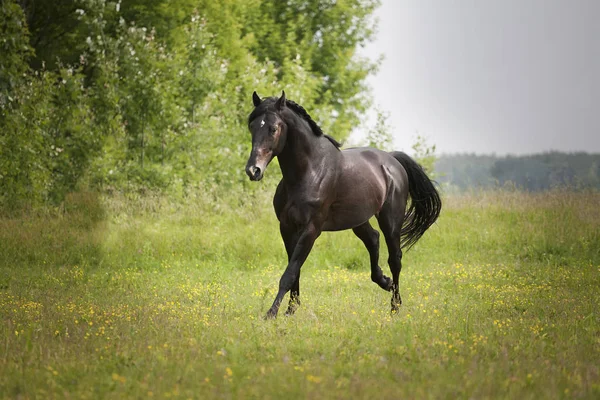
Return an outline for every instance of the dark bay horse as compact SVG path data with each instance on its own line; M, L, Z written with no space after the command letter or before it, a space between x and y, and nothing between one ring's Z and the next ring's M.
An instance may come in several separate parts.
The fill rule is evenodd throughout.
M259 181L273 157L278 157L283 177L276 190L273 202L276 215L280 222L280 231L288 256L288 265L280 280L278 293L266 317L275 318L286 293L291 290L289 305L286 314L293 314L299 304L299 288L300 270L321 232L351 229L362 240L370 255L371 279L385 290L392 292L391 309L396 313L401 303L398 284L401 267L402 249L411 247L437 219L441 210L441 201L437 190L422 168L403 152L386 152L372 148L354 148L340 151L340 144L322 131L301 106L283 96L261 99L254 91L253 100L255 108L249 116L248 123L252 138L252 150L246 166L246 172L252 181ZM379 233L368 222L373 215L377 218L389 251L388 263L392 274L392 279L384 275L378 264L379 252ZM406 208L409 195L411 200L408 210Z

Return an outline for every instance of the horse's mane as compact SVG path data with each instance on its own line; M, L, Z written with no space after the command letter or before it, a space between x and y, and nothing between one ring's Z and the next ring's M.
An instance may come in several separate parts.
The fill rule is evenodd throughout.
M297 115L307 122L311 129L313 133L317 136L323 136L329 140L335 147L339 149L341 147L341 143L340 143L332 137L323 133L323 132L319 125L313 120L305 109L301 106L293 101L286 99L286 106L291 110ZM266 111L265 109L267 105L263 106L266 102L266 100L253 110L248 119L250 122L262 113ZM276 101L276 98L268 98L274 101Z
M293 101L286 99L286 105L299 116L305 120L309 125L314 134L318 136L325 136L338 150L342 145L332 137L323 133L323 132L319 125L313 120L305 109L301 106Z

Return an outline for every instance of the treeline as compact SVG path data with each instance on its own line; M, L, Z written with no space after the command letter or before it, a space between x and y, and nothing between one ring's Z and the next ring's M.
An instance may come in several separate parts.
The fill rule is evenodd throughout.
M591 188L600 189L600 154L550 152L546 153L522 156L505 156L465 154L451 155L442 155L436 160L435 167L438 181L451 190L463 191L472 188L488 188L512 186L516 188L532 191L541 191L561 187L575 189Z
M289 97L306 107L325 130L344 140L369 104L364 79L376 66L355 53L372 36L372 15L378 0L287 0L233 0L222 3L208 0L130 0L126 1L86 0L64 0L56 3L44 0L2 0L0 7L0 206L7 207L60 202L68 192L89 186L110 190L154 188L182 193L191 188L229 188L246 183L243 167L250 143L245 120L252 107L251 94L255 89L261 96L274 95L285 89Z

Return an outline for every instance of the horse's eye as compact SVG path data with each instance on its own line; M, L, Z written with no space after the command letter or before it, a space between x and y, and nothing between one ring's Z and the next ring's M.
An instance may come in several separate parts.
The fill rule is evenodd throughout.
M278 127L275 124L273 127L272 125L269 129L270 134L272 134L272 135L276 133Z

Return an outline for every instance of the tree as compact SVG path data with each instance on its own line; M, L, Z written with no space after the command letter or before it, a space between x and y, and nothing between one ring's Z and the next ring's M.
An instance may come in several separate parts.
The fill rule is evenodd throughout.
M377 148L386 151L392 151L393 143L390 126L388 124L389 115L380 109L376 109L376 122L374 126L367 131L367 146Z
M436 177L435 164L437 158L435 154L436 148L436 144L430 145L425 137L418 134L412 147L414 157L416 160L423 168L429 176L432 179Z
M0 53L3 55L0 58L0 118L6 115L6 110L11 107L11 103L19 100L15 98L14 91L23 83L23 74L29 71L28 62L33 54L33 50L29 45L29 32L22 9L13 1L3 1L0 5Z
M318 108L323 107L330 110L327 119L331 120L330 133L343 140L359 121L359 117L369 105L368 91L365 85L365 78L376 69L376 64L357 55L356 50L370 40L374 32L374 23L371 17L373 12L381 3L376 0L352 0L344 1L322 0L294 0L283 2L276 0L264 0L254 12L244 32L256 38L249 46L259 60L273 60L277 68L280 68L279 77L285 76L287 65L298 56L307 62L307 69L315 75L319 82L313 97Z
M368 104L363 78L376 66L359 58L355 50L373 35L370 15L379 2L374 0L293 0L287 3L271 0L234 0L223 2L204 0L67 0L55 5L43 0L11 0L2 3L3 32L0 65L0 118L7 127L0 132L0 180L4 193L13 193L12 198L59 202L67 192L85 184L116 188L217 187L225 191L246 181L242 167L249 147L246 118L252 107L250 95L255 89L263 96L277 95L284 88L290 98L303 105L327 132L342 140L348 134Z

